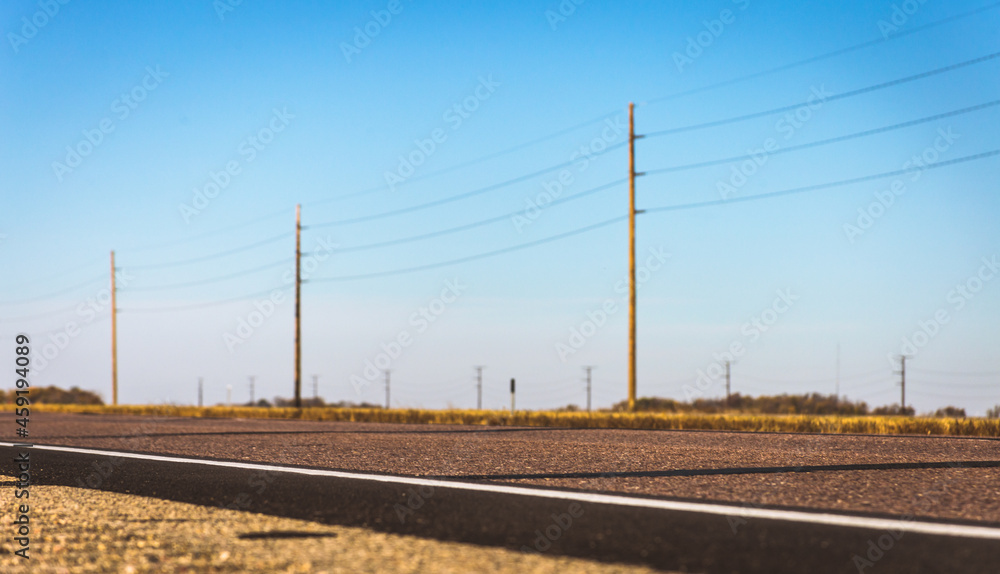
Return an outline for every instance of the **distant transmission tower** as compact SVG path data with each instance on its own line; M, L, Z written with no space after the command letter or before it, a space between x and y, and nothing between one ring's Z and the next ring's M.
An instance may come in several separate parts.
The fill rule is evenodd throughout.
M482 410L482 392L483 388L482 383L482 372L485 366L476 366L477 374L477 410Z
M586 383L587 397L586 408L587 412L591 412L592 383L592 372L593 366L583 366L586 373Z

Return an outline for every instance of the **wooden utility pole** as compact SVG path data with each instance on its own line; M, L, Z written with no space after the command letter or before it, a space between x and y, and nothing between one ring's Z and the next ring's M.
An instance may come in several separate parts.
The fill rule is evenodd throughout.
M199 376L198 381L198 406L200 409L203 405L203 378Z
M901 376L901 413L899 414L904 414L905 410L905 396L906 374L906 360L908 358L904 355L900 355L901 366L901 370L898 372Z
M315 402L314 406L318 406L318 381L319 375L317 374L312 375L313 380L314 402Z
M477 374L477 410L482 410L482 376L483 366L476 366Z
M296 408L302 408L301 395L301 316L300 312L301 288L301 276L300 272L301 250L301 205L296 205L296 239L295 262L295 307L294 311L295 323L295 329L294 342L295 346L294 355L294 402Z
M636 275L635 252L635 218L636 214L635 203L635 160L634 143L636 138L634 131L634 104L630 102L629 107L629 326L628 389L628 407L630 411L634 411L636 398Z
M255 390L254 386L255 376L249 376L250 403L250 407L254 405L255 397Z
M591 375L593 367L591 366L586 366L584 367L586 374L587 404L586 408L587 412L591 412L592 381L592 377Z
M110 288L111 298L110 302L111 310L111 342L112 364L112 397L113 405L118 405L118 388L117 365L117 345L116 322L116 282L115 253L112 249L110 258L111 266L111 283Z
M390 408L390 376L391 370L384 370L385 378L385 385L386 399L385 408L388 409Z
M731 364L728 360L725 362L726 390L726 407L729 408L731 407Z

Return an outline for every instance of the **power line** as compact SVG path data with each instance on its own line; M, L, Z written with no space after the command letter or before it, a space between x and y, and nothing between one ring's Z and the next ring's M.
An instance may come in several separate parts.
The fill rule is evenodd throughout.
M738 197L721 200L716 200L644 209L647 212L674 211L721 205L729 203L753 201L801 193L854 184L912 173L915 169L909 168L838 181L796 188L775 192ZM925 165L919 169L926 170L935 169L957 164L978 160L1000 155L1000 149L983 153L940 162L929 165Z
M1000 1L969 11L895 33L888 37L875 39L765 70L692 89L646 100L638 105L648 105L716 89L840 55L868 47L874 46L900 38L923 32L930 29L994 9L1000 6ZM619 109L580 123L488 155L446 168L411 178L410 182L439 175L504 155L582 128L620 113ZM152 250L188 242L251 225L287 213L287 209L236 225L208 232L188 238L136 248L131 251L141 251ZM384 189L384 185L337 197L324 199L305 204L314 205L350 198Z
M32 320L65 314L78 308L80 304L79 303L70 307L60 308L60 309L38 314L28 315L13 317L4 317L4 320L9 321L25 321Z
M129 265L128 268L134 270L142 270L164 268L180 266L206 261L226 256L245 251L283 239L292 235L292 232L287 232L251 244L221 252L195 258L184 260L160 263L156 264L136 265Z
M992 380L979 382L960 382L950 381L946 382L936 381L929 381L918 377L917 384L931 385L950 388L955 387L959 389L972 389L981 390L985 388L996 388L996 381ZM998 393L1000 393L1000 389L998 389Z
M941 371L918 369L911 369L911 371L917 373L937 375L956 376L995 376L1000 375L1000 371L982 372L963 372Z
M848 389L858 389L862 388L869 387L874 384L884 381L883 379L876 381L864 381L856 382L846 385L842 385L842 387L846 387ZM892 384L891 380L888 384Z
M311 228L318 228L330 226L352 224L404 214L445 204L460 200L527 180L553 171L571 166L579 160L571 160L530 173L501 182L449 197L417 205L370 215L326 222L310 225ZM607 147L602 154L625 145L628 142L622 142Z
M658 103L712 90L819 61L880 44L918 33L990 10L1000 6L1000 1L986 6L892 34L888 37L882 37L765 70L696 88L666 95L647 100L638 105L646 105ZM621 113L619 109L563 129L499 151L448 167L409 178L409 182L427 179L448 173L505 155L583 128ZM340 196L311 202L305 205L315 205L353 198L386 189L385 184Z
M616 110L546 135L487 155L421 175L408 178L407 182L417 181L427 179L496 158L572 132L609 118L621 112ZM386 185L378 186L340 196L306 203L303 205L314 205L349 199L386 189Z
M989 102L948 112L883 127L818 141L779 149L767 153L771 156L831 144L888 132L963 114L969 113L1000 105L1000 100L994 100ZM736 162L748 159L746 154L736 156L645 171L646 175L674 172Z
M656 103L718 88L821 60L852 51L889 41L974 15L1000 6L1000 2L894 34L888 38L877 39L770 69L690 90L675 93L645 101L641 105ZM612 111L592 119L501 151L440 170L412 178L411 181L428 178L482 162L565 134L613 116L620 112ZM241 228L286 213L281 211L233 226L208 232L188 238L137 248L132 251L142 251L162 248ZM357 196L384 189L384 185L341 196L311 202L306 205L315 205ZM328 223L331 224L345 224L351 220ZM661 135L666 132L655 132L649 136ZM831 99L847 97L845 93ZM695 129L695 127L686 127L679 130ZM788 109L798 108L800 103ZM762 114L779 112L773 110ZM736 121L749 118L739 118L731 121ZM672 133L676 130L666 130ZM929 73L938 73L942 70Z
M980 391L989 388L995 388L993 383L967 383L963 384L949 383L930 383L918 380L914 381L912 376L907 376L907 388L911 387L915 385L919 388L930 386L937 388L961 387L955 390L965 390ZM883 382L883 380L865 383L849 385L848 389L858 389L869 386L875 383ZM890 381L886 384L898 383L900 381ZM910 375L910 370L908 367L905 374Z
M149 287L131 288L126 291L131 292L158 291L209 284L219 282L269 269L290 263L292 261L287 258L265 265L227 275L208 279L189 282Z
M6 301L0 302L0 305L19 305L38 301L72 292L78 289L98 282L99 281L107 281L107 274L103 274L101 275L90 279L79 284L56 291L30 298L17 301Z
M81 269L96 267L98 263L105 263L105 258L101 257L80 265L40 278L31 280L28 284L20 284L21 286L28 285L46 284L50 282L50 279L63 278L72 273Z
M172 306L152 308L129 308L119 309L119 313L145 313L166 312L179 311L204 308L224 305L232 303L269 295L275 291L279 291L289 289L292 285L278 286L267 290L226 299L197 304L177 306Z
M1000 1L983 7L926 24L895 33L888 37L878 38L801 60L772 68L708 85L663 96L640 103L642 105L658 103L704 92L727 86L790 69L877 45L924 31L996 8L1000 5Z
M311 282L324 282L354 280L401 274L432 269L499 255L532 247L590 231L623 220L627 216L620 216L609 220L553 236L493 251L436 263L389 271L346 276L312 279ZM729 202L752 201L846 185L909 173L912 169L904 169L861 177L764 194L728 199L660 207L647 209L646 212L670 211L719 205ZM274 263L224 276L192 282L146 288L133 288L128 291L148 291L163 290L201 285L222 281L275 267L287 263L287 259ZM1000 155L1000 149L984 153L941 162L923 168L933 169L985 158ZM21 320L49 316L66 312L66 309L38 315L14 318ZM258 295L251 295L233 299L220 301L219 304L250 297ZM199 306L165 308L164 310L194 308ZM146 312L140 309L132 312ZM150 312L159 310L150 308ZM436 232L442 234L450 231Z
M868 398L893 393L895 392L892 386L897 381L889 380L879 381L879 384L885 385L885 388L874 389L869 392L862 393L854 395L855 400ZM845 398L850 398L850 396L845 393Z
M663 380L657 381L657 384L672 387L688 384L694 385L697 381L697 377L688 377L683 379L667 380Z
M352 224L405 214L453 202L494 190L572 165L576 160L572 160L508 180L453 196L404 208L363 216L315 224L311 227L321 227ZM1000 51L985 56L899 79L827 97L824 102L840 100L943 73L994 59L1000 56ZM793 110L807 104L799 103L789 106L785 106L726 119L648 133L645 137L654 137L714 127ZM603 153L624 146L628 142L621 142L608 147ZM831 143L862 136L854 135L839 140L835 139L826 143ZM901 125L894 128L882 128L883 132L906 126ZM862 132L863 136L881 132L873 130L868 133ZM799 149L823 144L815 143L808 146L798 146Z
M522 214L524 210L519 210L491 218L443 230L392 240L368 244L347 248L337 249L340 253L379 248L432 238L471 229L509 219ZM552 201L546 205L546 208L582 198L621 184L627 181L625 178Z
M941 393L918 390L913 390L912 388L907 391L911 393L923 396L929 396L954 399L958 400L961 399L977 399L997 397L1000 393L996 392L981 394L963 395L952 393Z
M654 208L646 211L661 211L721 204L730 201L745 201L826 188L908 173L914 170L910 169L818 185L810 186L777 192L727 200ZM336 224L345 224L398 214L438 205L501 187L572 164L573 161L497 184L441 200L390 212L365 217L313 225L317 227ZM996 101L931 117L841 137L787 149L782 151L788 151L869 135L937 119L996 105L1000 102ZM353 248L355 250L385 246L451 233L494 222L517 214L517 212L474 223L413 237ZM237 277L274 267L287 262L283 260L275 263L221 277L198 281L148 288L136 288L132 291L151 291L202 285ZM575 232L483 254L469 258L462 258L429 266L421 266L399 271L404 272L419 270L466 261L477 258L492 256L554 240L595 228L592 226ZM139 268L169 267L208 260L253 248L286 237L287 233L243 247L194 259L161 264L132 267ZM882 87L968 65L997 57L1000 53L996 53L991 55L911 77L879 85ZM939 163L925 168L942 167L965 161L969 161L997 155L997 151L971 156ZM58 292L52 293L22 302L38 300L64 293L97 281L96 278L89 281ZM615 185L617 182L553 202L560 203ZM228 230L241 227L272 217L269 216L226 229ZM55 315L61 311L22 317L27 318ZM385 274L385 273L346 277L342 279L369 277ZM836 97L845 97L863 92L862 89ZM609 150L625 144L623 143L608 147ZM614 219L597 226L609 225ZM201 236L222 232L222 229ZM677 167L656 171L669 171Z
M880 128L777 150L771 154L783 153L859 138L962 114L1000 105L1000 99L986 103ZM403 238L340 249L340 253L387 247L463 231L501 221L522 214L523 210L513 212L476 222L442 230ZM725 163L745 159L745 155L722 159L646 171L646 174L663 173ZM563 198L551 201L546 207L569 202L623 183L627 180L622 179Z
M847 92L832 95L823 99L824 103L840 100L864 94L918 80L995 59L1000 56L1000 52L995 52L984 56L925 72ZM645 137L656 137L716 127L790 111L807 105L811 102L802 102L729 118L663 130L647 133Z
M310 279L310 282L329 282L365 279L396 275L432 269L481 259L529 248L586 232L628 219L627 214L557 235L497 250L436 263L393 270L363 274ZM647 213L701 208L722 205L728 203L753 201L848 185L911 173L914 169L903 169L844 180L774 192L730 199L699 202L645 209ZM926 170L935 169L1000 155L1000 150L993 150L984 153L943 161L930 165L925 165L922 169Z
M615 218L564 233L557 235L501 249L479 254L441 262L389 271L378 272L363 274L333 277L310 279L311 283L322 282L329 282L365 279L402 274L432 269L481 259L521 250L584 233L628 219L626 215Z
M36 331L22 329L18 332L26 332L38 339L46 338L52 335L54 335L67 332L65 326L52 330L41 333ZM91 325L97 324L110 319L110 313L102 313L102 314L88 321L83 321L77 324L81 328L80 333L83 333L83 329ZM14 334L8 335L13 338Z
M321 227L352 224L405 214L453 202L494 190L572 165L576 160L572 160L505 181L446 198L412 206L359 217L349 218L316 224L311 227ZM828 102L847 98L932 76L1000 57L1000 51L989 55L899 79L827 97L824 101ZM799 103L789 106L785 106L726 119L648 133L645 137L654 137L714 127L793 110L807 104ZM603 153L625 146L628 142L621 142L608 147Z
M129 252L138 252L154 250L181 244L243 228L264 221L275 218L280 215L287 215L288 209L279 211L228 227L206 232L186 238L174 240L166 242L144 246L127 250Z
M788 379L784 380L774 379L762 378L740 372L740 378L746 378L760 382L771 383L813 383L817 384L824 383L835 382L836 378L814 379ZM875 375L885 375L885 369L839 377L841 381L865 378L871 377Z

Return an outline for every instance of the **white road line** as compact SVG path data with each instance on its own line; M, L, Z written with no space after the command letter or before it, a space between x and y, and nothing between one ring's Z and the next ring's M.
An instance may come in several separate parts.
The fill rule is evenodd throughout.
M913 520L871 518L858 516L756 508L716 504L637 498L627 496L541 489L526 487L397 476L299 468L259 464L208 460L45 445L33 445L31 449L105 456L150 461L187 464L338 478L431 487L566 500L580 502L718 515L748 519L753 518L897 532L909 532L934 535L1000 540L1000 528L921 522ZM0 442L0 446L15 447L18 443Z

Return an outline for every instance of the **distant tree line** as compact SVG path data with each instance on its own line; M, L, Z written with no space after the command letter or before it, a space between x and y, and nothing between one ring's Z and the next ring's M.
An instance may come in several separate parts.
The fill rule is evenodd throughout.
M91 391L83 390L75 386L67 390L54 386L48 387L30 387L28 397L31 403L98 405L104 405L103 401L99 395ZM17 396L16 389L6 391L0 390L0 402L5 404L14 403Z
M374 409L383 408L383 406L365 402L355 403L348 401L341 401L334 403L327 403L321 398L302 398L301 402L303 407L319 407L342 408L359 408ZM269 402L264 399L261 399L255 403L244 406L269 407L294 407L294 399L290 398L275 397L273 402Z
M636 410L640 412L695 413L713 414L731 412L754 414L799 414L861 416L866 415L889 416L915 416L915 410L909 406L902 410L898 404L877 407L871 410L864 401L854 401L817 393L797 395L784 394L775 396L746 396L736 393L731 396L728 404L725 398L697 399L691 402L684 402L666 398L652 397L641 397L636 400ZM102 405L103 401L97 393L73 386L68 391L55 386L45 387L31 387L29 397L32 403ZM302 407L360 408L379 409L383 406L365 402L357 403L346 401L327 403L321 398L302 398ZM262 407L294 407L294 400L290 398L276 397L271 401L263 399L240 406ZM965 408L946 406L935 411L931 416L949 418L966 418ZM12 404L17 396L14 389L8 391L0 390L0 404ZM986 418L1000 418L1000 404L986 410ZM616 412L628 411L627 400L613 405L609 411ZM570 412L577 412L583 409L573 404L555 410Z
M775 396L745 396L738 393L731 395L729 402L724 398L700 398L688 403L667 398L649 397L641 397L636 400L636 410L642 412L699 413L712 414L730 412L754 414L800 414L858 416L869 415L892 416L912 416L916 414L914 408L910 406L903 408L898 404L877 407L871 410L865 401L852 401L832 395L824 395L817 393L797 395L784 394ZM952 406L948 406L933 412L934 417L965 418L965 409ZM624 412L628 410L627 400L613 405L610 410L614 412ZM987 417L1000 419L1000 405L987 411ZM574 404L559 410L580 410Z
M636 400L636 411L683 412L692 412L712 414L733 411L746 413L775 414L864 415L869 413L869 406L864 402L855 402L817 393L798 395L759 396L755 397L733 393L727 403L726 398L700 398L690 402L654 397L641 397ZM611 411L627 411L627 400L614 404Z

